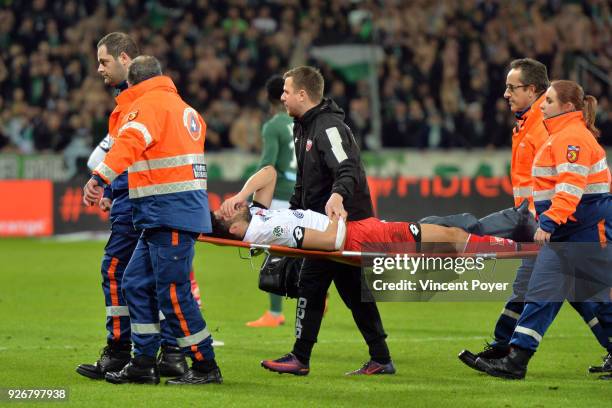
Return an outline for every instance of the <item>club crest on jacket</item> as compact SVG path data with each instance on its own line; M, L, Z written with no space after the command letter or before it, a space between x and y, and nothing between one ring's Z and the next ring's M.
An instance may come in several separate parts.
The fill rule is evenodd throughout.
M580 150L580 146L572 145L568 145L567 152L567 156L566 154L567 160L571 163L575 163L578 159Z
M313 142L311 141L313 140L308 139L306 143L306 147L305 147L307 152L311 150Z

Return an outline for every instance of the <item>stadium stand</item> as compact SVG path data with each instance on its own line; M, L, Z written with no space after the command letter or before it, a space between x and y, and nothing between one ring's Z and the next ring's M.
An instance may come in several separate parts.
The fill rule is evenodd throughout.
M112 97L96 73L96 42L104 33L120 30L128 32L139 41L143 53L157 56L188 102L199 110L208 124L207 151L235 148L256 153L260 147L259 128L266 115L264 82L270 75L299 64L313 63L312 48L340 43L381 45L384 55L377 74L380 97L382 147L457 148L508 146L513 120L502 97L506 64L513 58L529 56L547 63L551 77L576 79L601 102L598 125L602 130L604 144L610 144L612 126L609 77L612 67L610 2L597 0L579 2L548 0L514 2L500 1L351 1L337 0L217 1L213 0L137 1L33 1L5 1L0 12L0 151L22 153L90 149L106 134L106 119L113 105ZM343 107L364 149L378 147L367 142L373 130L369 89L364 79L317 60L329 86L327 92Z

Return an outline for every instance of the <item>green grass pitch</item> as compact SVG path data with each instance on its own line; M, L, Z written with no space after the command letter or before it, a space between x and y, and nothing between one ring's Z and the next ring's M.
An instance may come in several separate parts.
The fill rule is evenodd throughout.
M577 314L566 304L546 336L529 369L527 380L507 381L487 377L465 367L455 356L463 348L478 350L489 336L502 303L381 303L380 307L392 355L398 371L396 376L346 377L342 374L357 367L367 359L367 350L347 310L335 290L331 289L330 306L311 360L311 374L306 377L279 375L264 370L258 365L261 359L277 357L289 351L292 344L294 300L284 302L288 324L278 329L254 329L245 327L244 323L259 316L267 304L267 296L257 290L257 275L248 262L239 258L236 249L198 244L195 267L203 298L203 312L214 337L225 342L225 346L217 349L217 359L224 376L225 384L176 389L163 386L119 386L87 379L74 372L79 363L95 361L104 343L104 310L98 269L103 249L103 242L79 242L65 243L48 240L0 240L0 387L38 388L65 387L69 388L69 400L60 406L117 407L257 406L268 407L368 406L503 407L612 407L612 382L601 381L585 372L589 364L599 362L603 352Z

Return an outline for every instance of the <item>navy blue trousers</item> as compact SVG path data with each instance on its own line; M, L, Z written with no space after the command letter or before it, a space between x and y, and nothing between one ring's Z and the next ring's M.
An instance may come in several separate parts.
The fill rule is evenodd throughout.
M125 270L137 245L141 231L134 229L133 224L113 223L111 227L111 234L106 245L101 267L102 281L102 287L105 299L107 339L110 342L131 342L131 327L129 311L122 290L122 282ZM166 324L162 317L161 329L162 343L176 347L176 341L170 328Z
M508 347L518 322L525 308L525 297L535 263L535 259L523 259L521 264L517 270L516 278L513 283L513 293L505 305L495 326L494 335L495 340L492 344L497 347L503 348ZM610 342L608 334L597 317L598 313L604 314L604 319L612 310L612 305L602 306L592 302L569 302L572 306L581 316L590 328L597 340L603 348L610 349Z
M212 338L191 291L190 273L194 254L194 245L199 234L161 229L144 230L123 276L123 293L130 311L131 323L131 335L135 356L141 355L156 356L160 343L160 331L159 312L161 311L179 346L188 355L198 361L215 359L212 344Z
M610 300L610 276L612 272L610 265L610 251L597 249L598 243L587 244L564 242L545 246L540 250L534 266L525 296L525 305L518 319L509 343L535 352L546 331L558 313L565 299L572 300L572 304L587 322L604 348L612 353L612 304Z

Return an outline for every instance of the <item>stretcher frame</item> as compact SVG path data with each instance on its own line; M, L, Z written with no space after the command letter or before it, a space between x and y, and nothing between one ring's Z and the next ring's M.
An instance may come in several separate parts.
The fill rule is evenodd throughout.
M219 246L229 246L247 249L257 251L263 251L272 255L279 256L310 258L325 259L337 262L345 263L357 266L362 266L362 258L387 257L395 257L398 253L371 252L351 251L332 251L306 250L276 245L260 244L228 239L210 237L201 234L198 241ZM533 258L537 256L538 251L516 251L514 252L501 252L465 253L440 253L436 254L422 253L406 253L406 255L414 257L424 255L431 257L461 257L482 258L488 260Z

